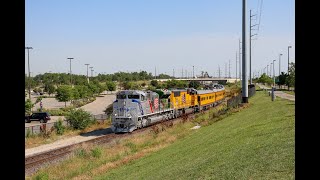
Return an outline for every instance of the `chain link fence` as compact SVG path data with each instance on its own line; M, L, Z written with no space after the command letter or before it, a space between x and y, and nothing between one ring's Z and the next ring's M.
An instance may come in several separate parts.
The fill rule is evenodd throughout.
M228 100L227 101L227 107L230 108L234 108L238 107L238 105L242 103L242 93L240 92L241 93L236 96L234 96ZM248 90L248 96L249 98L253 96L255 94L256 90L254 85L249 85Z

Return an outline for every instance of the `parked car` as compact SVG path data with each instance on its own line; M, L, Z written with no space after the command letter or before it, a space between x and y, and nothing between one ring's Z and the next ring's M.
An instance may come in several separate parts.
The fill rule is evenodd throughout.
M30 123L32 121L40 121L40 123L45 123L49 120L51 120L50 114L47 112L35 112L28 116L25 116L25 123Z

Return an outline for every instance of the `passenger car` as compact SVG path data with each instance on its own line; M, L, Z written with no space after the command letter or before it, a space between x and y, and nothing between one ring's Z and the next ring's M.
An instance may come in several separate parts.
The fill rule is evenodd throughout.
M47 112L35 112L28 116L25 116L25 123L30 123L32 121L40 121L40 123L45 123L49 120L51 120L50 114Z

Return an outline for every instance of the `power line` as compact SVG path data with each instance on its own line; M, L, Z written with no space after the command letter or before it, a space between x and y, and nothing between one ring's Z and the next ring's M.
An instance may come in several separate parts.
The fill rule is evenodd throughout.
M263 0L260 0L261 4L260 2L260 9L259 13L260 11L259 16L259 20L258 27L258 31L257 34L259 31L260 23L261 19L261 15L262 9Z

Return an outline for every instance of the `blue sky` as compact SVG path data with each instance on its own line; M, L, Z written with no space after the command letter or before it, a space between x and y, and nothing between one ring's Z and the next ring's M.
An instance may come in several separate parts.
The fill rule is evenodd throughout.
M181 76L181 70L191 72L194 65L195 75L205 70L211 75L217 76L218 65L224 77L226 63L231 62L231 75L235 76L236 53L239 49L239 40L242 36L242 0L236 0L110 0L26 0L25 5L25 45L33 47L30 51L30 68L33 75L48 72L69 72L70 64L68 57L73 57L72 66L72 73L79 74L86 74L87 70L84 64L89 63L93 68L95 73L114 73L119 71L128 72L144 70L153 73L157 67L157 74L162 73L173 74L173 68L176 76ZM277 75L279 67L279 53L284 54L281 58L281 71L287 71L288 53L288 45L293 46L290 50L290 61L295 62L295 6L293 0L270 0L266 1L256 0L247 0L247 30L249 30L249 9L259 17L260 13L260 5L262 1L261 19L257 39L252 41L252 72L256 72L271 64L273 58L277 60L275 70ZM28 72L27 59L27 51L25 51L25 71ZM255 20L251 23L255 24L259 21ZM253 34L258 32L253 30Z

